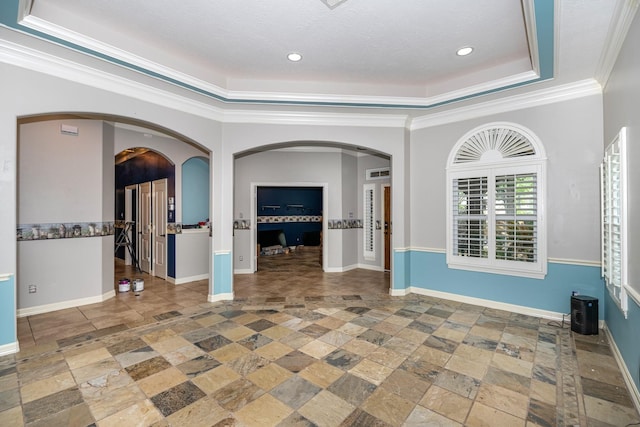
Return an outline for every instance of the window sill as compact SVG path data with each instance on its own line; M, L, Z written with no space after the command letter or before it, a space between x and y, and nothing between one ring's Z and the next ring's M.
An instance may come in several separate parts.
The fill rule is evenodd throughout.
M449 268L454 269L478 272L513 276L543 280L546 276L546 267L543 271L529 270L521 270L512 268L506 269L494 266L472 265L452 262L448 262L447 264Z

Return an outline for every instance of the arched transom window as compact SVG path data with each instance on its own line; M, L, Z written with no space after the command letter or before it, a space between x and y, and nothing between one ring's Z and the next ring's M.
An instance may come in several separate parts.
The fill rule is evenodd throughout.
M543 148L535 135L525 128L509 123L491 123L472 130L460 139L450 153L447 169L447 263L450 268L454 268L538 278L543 278L546 273L546 231L544 210L545 168L545 156Z

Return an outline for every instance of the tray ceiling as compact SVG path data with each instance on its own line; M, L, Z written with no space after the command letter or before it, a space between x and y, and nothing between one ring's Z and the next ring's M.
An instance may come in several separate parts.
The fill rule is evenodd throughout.
M219 0L212 2L157 0L5 0L18 10L18 20L6 16L12 6L6 5L0 9L3 24L98 58L224 102L426 108L551 79L560 83L594 77L616 4L606 0L493 0L482 2L463 0L405 0L398 2L383 0L278 0ZM459 57L455 51L463 47L473 47L473 53ZM286 57L291 52L300 53L302 60L292 63Z

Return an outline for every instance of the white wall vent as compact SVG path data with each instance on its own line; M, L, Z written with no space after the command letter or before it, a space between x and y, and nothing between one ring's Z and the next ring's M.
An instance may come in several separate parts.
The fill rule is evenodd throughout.
M365 178L367 180L383 179L386 178L390 177L390 167L385 167L383 168L378 168L366 169Z

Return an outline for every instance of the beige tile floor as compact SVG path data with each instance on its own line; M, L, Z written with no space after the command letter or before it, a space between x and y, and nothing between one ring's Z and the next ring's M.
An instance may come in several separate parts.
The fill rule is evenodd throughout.
M0 358L0 426L174 425L179 426L528 426L620 426L640 421L604 335L581 336L537 318L413 294L405 297L388 297L388 273L373 273L359 270L342 274L324 274L298 254L298 258L261 260L263 268L256 275L235 277L236 301L224 303L206 303L207 281L175 286L145 275L145 290L139 295L119 294L108 302L19 319L20 354ZM132 274L117 263L117 278Z

